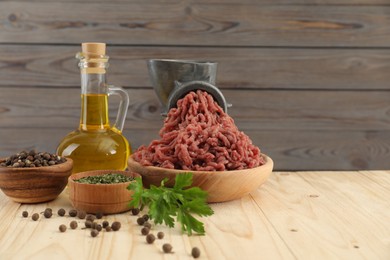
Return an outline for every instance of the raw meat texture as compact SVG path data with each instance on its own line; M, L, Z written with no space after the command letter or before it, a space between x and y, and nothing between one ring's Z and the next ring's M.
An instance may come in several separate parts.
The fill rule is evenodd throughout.
M232 118L224 112L222 108L214 101L212 96L204 91L198 90L195 92L191 92L177 102L177 108L171 108L159 133L161 139L152 141L149 146L142 146L134 153L133 158L144 166L154 166L174 169L202 171L214 171L237 170L257 167L265 163L261 155L259 148L254 145L247 135L238 130Z

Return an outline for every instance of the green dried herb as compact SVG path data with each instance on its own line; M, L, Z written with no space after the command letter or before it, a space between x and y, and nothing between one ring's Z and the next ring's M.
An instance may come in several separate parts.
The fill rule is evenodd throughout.
M121 174L115 173L108 173L108 174L84 177L73 181L77 182L89 184L112 184L128 182L132 181L135 179L132 177Z

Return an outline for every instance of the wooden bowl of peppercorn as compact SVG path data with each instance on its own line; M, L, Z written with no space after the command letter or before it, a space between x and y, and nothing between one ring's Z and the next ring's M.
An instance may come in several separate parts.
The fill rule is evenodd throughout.
M95 170L93 171L80 172L69 177L69 197L74 208L85 211L89 213L93 213L114 214L124 212L130 210L129 204L133 191L128 190L127 188L131 182L136 177L141 177L139 174L127 171L109 170ZM114 178L105 178L113 181L105 181L103 176L107 176L109 174L119 174L129 178L130 179L122 182ZM82 178L84 182L79 182Z
M165 186L170 187L174 185L176 175L189 172L193 173L193 180L192 187L196 186L202 189L208 193L207 202L211 203L216 202L224 202L239 199L253 191L264 183L272 172L273 168L273 160L265 154L261 154L266 164L253 168L240 170L222 171L202 171L184 170L170 169L152 166L143 166L130 156L128 160L128 166L129 170L139 173L142 177L143 183L146 188L150 188L150 185L160 186L162 179L169 178Z
M4 166L8 158L4 159L0 159L0 189L9 197L14 201L20 203L38 203L50 201L58 197L59 194L63 191L67 184L69 175L71 175L73 167L73 161L69 158L56 157L51 161L55 161L52 166L45 162L48 166L44 166L39 162L41 159L35 159L37 165L42 165L42 166L37 166L21 167L20 164L16 165L17 162L13 163L12 166ZM45 161L44 157L41 162Z

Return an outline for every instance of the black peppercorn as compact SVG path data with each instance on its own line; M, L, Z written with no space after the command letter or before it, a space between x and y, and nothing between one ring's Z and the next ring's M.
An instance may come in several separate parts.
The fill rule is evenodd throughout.
M47 209L44 211L44 214L45 218L51 218L52 214L52 211Z
M141 217L145 220L145 222L149 220L149 215L146 214Z
M163 234L165 233L161 231L157 233L158 240L159 239L163 239L165 234Z
M145 222L143 225L143 226L149 228L150 230L152 225L148 222Z
M76 209L71 209L69 212L69 216L74 217L78 216L76 215L78 214Z
M43 156L44 159L49 160L51 158L50 154L46 153L44 153Z
M102 229L102 225L98 224L97 224L95 229L100 232Z
M146 241L149 245L150 244L154 243L155 239L155 236L152 234L148 234L146 237Z
M13 164L12 167L16 167L14 168L20 167L20 164L17 162Z
M140 217L136 219L138 220L137 221L138 225L142 226L145 222L144 218Z
M97 212L96 214L96 218L99 219L101 219L103 217L103 213L101 212Z
M199 248L195 247L193 247L192 250L191 254L193 257L194 258L199 258L201 253Z
M71 221L70 224L71 229L76 229L78 227L78 223L75 221Z
M92 227L92 223L94 223L89 220L88 220L86 221L85 222L85 227L87 228L91 228Z
M102 222L102 227L105 228L108 226L109 226L109 222L105 220L105 221Z
M142 235L146 235L145 236L149 234L150 230L149 228L145 227L144 226L141 230Z
M163 244L162 248L165 254L166 253L171 253L172 249L172 245L168 243L164 243L166 244Z
M77 215L79 219L85 219L86 217L86 212L81 210L79 211L78 211Z
M38 153L36 152L32 153L32 152L28 153L24 151L21 152L10 156L10 157L6 158L5 162L1 163L1 166L20 168L27 167L34 167L49 166L48 160L50 159L52 155L49 153ZM66 161L65 158L59 157L60 156L55 156L54 158L53 156L54 163L54 164L61 163Z
M67 228L66 225L62 224L59 226L60 233L61 232L65 232Z
M65 209L61 208L57 211L57 214L60 216L64 216L66 212Z
M91 221L89 222L93 222L96 218L96 216L91 214L89 214L86 216L86 220Z
M108 232L109 232L113 229L109 226L108 226L104 229Z
M92 237L96 237L99 233L100 232L95 229L94 229L92 230L91 231L91 235Z
M91 223L91 228L93 229L97 229L96 228L98 224L94 222Z
M140 211L140 209L138 208L134 208L130 211L132 211L132 215L138 215Z
M39 218L39 214L38 213L34 213L32 216L32 220L37 221Z
M117 221L116 221L112 223L111 227L113 231L118 231L121 227L121 223Z
M28 212L27 211L23 211L22 214L23 217L26 218L28 217Z

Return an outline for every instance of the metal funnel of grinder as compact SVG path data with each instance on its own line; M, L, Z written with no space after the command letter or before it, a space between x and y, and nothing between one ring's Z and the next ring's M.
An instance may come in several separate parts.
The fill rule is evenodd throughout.
M148 68L153 87L163 107L162 115L166 115L171 108L176 107L177 101L182 98L191 91L195 91L199 89L208 92L226 113L228 105L221 91L215 86L217 67L217 63L204 61L179 60L157 59L148 60Z

